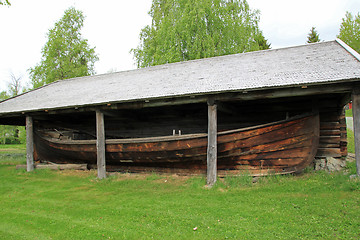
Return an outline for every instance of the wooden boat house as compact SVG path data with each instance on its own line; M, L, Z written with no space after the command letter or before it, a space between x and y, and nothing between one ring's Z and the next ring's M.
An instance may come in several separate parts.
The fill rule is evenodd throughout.
M207 173L208 184L214 184L217 175L247 173L255 175L296 172L307 166L315 158L330 157L341 158L347 155L346 126L344 112L344 107L352 98L356 139L356 156L359 170L359 155L360 55L340 40L285 48L230 55L169 64L134 70L58 81L1 102L0 107L0 124L25 125L27 130L27 168L30 172L34 167L34 161L84 162L98 169L98 178L104 178L109 170L195 173Z

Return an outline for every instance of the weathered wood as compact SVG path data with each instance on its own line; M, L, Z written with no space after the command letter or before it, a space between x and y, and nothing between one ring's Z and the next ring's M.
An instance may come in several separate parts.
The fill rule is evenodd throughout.
M137 173L154 173L154 172L162 174L172 174L183 175L206 174L206 170L205 167L200 169L179 168L167 167L163 167L143 166L125 166L111 165L107 165L106 167L108 172L116 172ZM92 165L90 165L90 167L95 167Z
M217 106L213 101L209 101L208 104L208 138L207 159L207 185L210 186L214 185L217 179Z
M173 129L181 130L182 134L197 133L207 133L207 109L203 107L203 104L189 104L187 105L180 105L153 108L106 110L109 117L105 114L106 118L106 135L108 139L113 138L140 138L154 136L163 136L171 134ZM221 102L223 108L228 108L227 112L221 112L221 117L217 123L218 132L226 130L246 127L285 119L287 112L289 117L306 112L311 111L311 98L302 97L298 98L289 98L281 100L278 99L265 101L237 102ZM84 138L73 138L76 139L85 139L85 133L87 133L88 139L96 139L95 119L87 113L78 112L77 114L57 116L53 115L49 115L49 120L45 121L44 115L41 119L42 124L46 123L43 128L55 128L72 129L83 134ZM321 108L321 122L339 122L339 117L336 106L335 110L328 112ZM338 102L342 95L323 95L320 102L328 103L330 99L332 104ZM217 101L217 108L220 113L220 107ZM112 103L111 107L117 105Z
M339 121L341 125L340 130L341 134L340 135L340 149L342 156L347 156L347 140L348 142L347 133L346 117L345 114L345 107L343 107L340 117L340 119Z
M312 156L312 148L317 149L319 117L315 115L303 115L280 121L251 127L218 132L217 137L217 170L234 170L239 169L239 165L250 170L247 174L264 173L268 171L284 173L301 170L303 167L301 161L307 163ZM124 139L106 139L107 164L129 167L179 168L184 169L207 169L207 148L208 142L207 133L170 136ZM96 140L64 140L44 138L37 134L36 143L39 147L39 156L43 159L53 162L87 163L92 164L96 163Z
M337 112L335 111L332 111L328 112L323 112L321 115L321 122L339 122L339 121L342 116L337 115L339 114L334 114Z
M347 146L340 146L340 149L342 157L346 157L348 154Z
M26 154L27 170L28 172L33 170L34 168L34 146L33 127L33 118L30 116L26 116Z
M355 150L355 155L357 170L357 176L360 177L360 89L355 89L352 94L352 102L353 116L354 130Z
M340 148L319 148L316 154L316 157L340 157L342 156Z
M106 178L106 167L105 146L105 133L104 118L104 114L100 111L96 111L96 129L97 137L96 141L97 157L97 164L98 178L101 179Z
M336 130L337 128L339 131L341 126L339 122L321 122L320 125L320 130Z
M315 95L334 94L339 93L344 94L352 91L355 87L359 87L358 83L350 82L348 83L344 83L314 86L310 86L304 89L300 87L292 87L280 89L254 90L243 93L243 91L227 93L216 94L216 100L221 101L235 101L237 100L244 101L281 98L288 97L294 98L295 97L305 97ZM206 103L207 100L211 95L194 94L185 96L171 97L156 99L152 99L148 102L143 101L114 103L109 106L107 102L101 106L78 106L73 108L63 109L51 109L47 112L38 112L37 114L47 115L46 116L58 114L73 114L87 112L92 112L98 110L100 107L100 110L127 109L141 109L149 107L157 107L181 105L187 104L202 103L200 104ZM0 116L13 117L18 117L18 113L12 113L0 114Z
M36 164L35 167L37 169L43 169L60 170L87 170L87 164Z
M320 143L330 143L334 144L336 143L340 144L340 138L341 140L340 136L321 136L320 139Z
M87 164L55 164L51 163L53 164L34 164L34 168L37 169L43 169L60 170L87 170ZM16 169L21 169L25 168L26 170L27 166L25 165L16 165Z
M347 148L346 125L344 108L340 105L341 99L338 99L339 104L335 104L335 108L331 110L327 108L322 110L320 117L321 121L320 141L319 145L319 149L315 157L339 157L346 156L347 152Z
M340 143L336 144L338 143L324 143L320 142L319 145L320 148L340 148L341 144L340 146Z
M332 130L321 130L320 133L321 136L340 136L342 132L340 130L336 129Z

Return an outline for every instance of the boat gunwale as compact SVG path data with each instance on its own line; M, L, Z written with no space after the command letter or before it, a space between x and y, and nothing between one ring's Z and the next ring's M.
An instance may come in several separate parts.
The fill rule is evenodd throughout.
M208 134L206 133L197 133L191 134L165 136L161 136L140 138L113 139L106 139L106 144L118 144L139 143L149 143L160 142L173 141L186 140L200 138L206 138ZM235 129L228 130L216 133L219 136L242 132L271 126L293 121L312 116L317 114L313 112L301 114L290 118L268 123L243 128ZM54 143L68 145L78 144L83 145L91 145L96 144L97 139L87 140L62 140L49 137L39 136L47 141Z

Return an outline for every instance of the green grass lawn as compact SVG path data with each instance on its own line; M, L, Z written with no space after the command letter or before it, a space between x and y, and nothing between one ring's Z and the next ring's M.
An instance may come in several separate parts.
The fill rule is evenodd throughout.
M355 153L355 149L354 136L354 132L352 130L348 129L347 129L347 139L348 143L347 144L348 152L351 153Z
M204 189L205 177L188 177L153 175L118 174L101 181L96 179L96 172L36 170L30 173L15 169L15 164L25 164L25 145L0 145L0 239L360 239L360 180L348 178L356 171L355 163L350 163L344 172L330 174L323 172L309 172L295 176L274 176L261 178L257 183L252 183L252 177L227 177L219 180L212 189ZM352 131L348 130L348 151L353 152L354 147Z
M349 109L345 111L345 116L348 117L353 117L352 113L352 109Z
M4 165L5 164L9 165L26 164L26 158L25 160L26 154L26 145L24 144L0 144L0 165Z
M26 149L26 144L0 144L0 154L5 153L25 153Z
M18 155L7 161L0 161L0 239L216 239L360 239L360 180L349 180L349 174L353 174L354 168L348 167L353 172L330 174L323 172L311 172L296 176L275 176L262 178L256 183L252 183L250 177L227 177L221 180L211 189L204 188L205 181L204 177L184 177L174 176L118 174L101 181L96 179L96 172L36 170L28 173L24 170L15 170L15 166L11 162L25 162L25 156Z

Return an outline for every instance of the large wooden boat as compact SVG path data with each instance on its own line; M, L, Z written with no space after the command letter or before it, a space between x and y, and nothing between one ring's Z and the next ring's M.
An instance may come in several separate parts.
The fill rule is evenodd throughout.
M319 114L306 114L279 121L261 125L239 129L218 132L217 143L218 155L217 166L219 175L230 174L248 174L252 175L283 174L301 171L312 162L318 148L319 136ZM106 163L108 171L115 170L135 172L142 171L169 172L190 174L206 172L207 133L181 135L123 139L106 139ZM52 133L48 130L36 130L35 135L35 159L61 163L79 163L96 164L96 140L82 140L60 139L60 134Z

